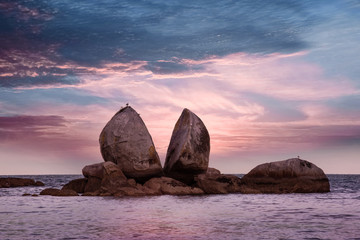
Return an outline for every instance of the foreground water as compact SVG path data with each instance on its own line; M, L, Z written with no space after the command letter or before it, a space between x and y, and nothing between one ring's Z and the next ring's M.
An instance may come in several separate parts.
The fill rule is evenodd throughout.
M48 196L28 197L20 196L24 193L38 193L46 187L27 187L6 189L0 189L0 239L360 239L360 175L329 175L331 186L331 192L323 194L244 195L240 194L196 196L164 196L115 198L111 197L54 197ZM47 187L59 187L71 180L82 176L70 175L57 175L53 176L25 176L44 182Z

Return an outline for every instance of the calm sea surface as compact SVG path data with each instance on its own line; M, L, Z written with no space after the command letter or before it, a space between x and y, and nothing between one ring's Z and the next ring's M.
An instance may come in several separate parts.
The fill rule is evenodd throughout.
M329 175L331 186L331 192L324 194L243 195L239 194L196 196L165 196L116 198L112 197L56 197L46 196L30 197L20 196L24 193L38 193L46 187L27 187L6 189L0 188L0 239L156 239L360 239L360 175ZM44 182L47 187L59 187L73 179L82 177L75 175L21 176L33 178Z

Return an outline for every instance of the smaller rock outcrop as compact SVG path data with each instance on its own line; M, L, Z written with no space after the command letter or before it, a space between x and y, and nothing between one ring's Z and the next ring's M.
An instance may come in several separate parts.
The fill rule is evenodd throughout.
M62 189L62 190L54 188L49 188L42 190L40 193L40 195L44 195L57 196L78 196L78 195L74 190L66 189Z
M99 138L101 153L105 161L109 161L119 165L123 173L129 178L134 178L140 181L145 181L153 177L161 176L163 175L161 163L150 134L149 133L143 121L137 112L129 106L127 106L116 113L106 125L102 131ZM91 169L86 169L86 172L91 172Z
M153 178L148 181L144 184L144 187L153 190L154 194L158 195L162 194L173 195L195 195L204 194L204 191L199 188L195 187L191 187L185 184L184 183L174 179L166 177L163 177L159 178Z
M218 194L239 193L241 190L241 179L238 177L234 175L226 174L221 174L220 171L214 168L208 168L207 172L204 174L200 174L195 177L195 181L197 186L203 190L206 194Z
M87 178L91 177L95 177L100 179L103 178L103 163L96 163L98 164L86 165L82 170L82 174Z
M164 172L167 177L173 178L188 184L192 184L194 181L194 176L201 174L206 172L208 167L210 150L210 139L209 134L204 124L201 119L188 109L184 109L174 128L171 138L166 157L164 168Z
M241 179L242 183L242 193L314 193L329 192L330 188L329 181L323 170L308 161L297 158L293 158L287 160L262 164L253 169Z
M71 181L63 186L62 190L72 190L78 193L83 193L83 196L141 196L149 194L153 195L152 191L146 191L142 185L138 183L133 179L128 179L124 174L119 166L112 162L104 162L86 166L83 169L83 174L86 178L76 179Z
M81 179L76 179L71 181L63 186L62 189L63 190L72 190L78 193L84 193L86 185L88 181L88 179L84 178L79 178Z
M44 183L40 181L36 181L33 179L23 178L19 178L10 177L6 178L0 178L0 188L20 187L29 186L44 186Z

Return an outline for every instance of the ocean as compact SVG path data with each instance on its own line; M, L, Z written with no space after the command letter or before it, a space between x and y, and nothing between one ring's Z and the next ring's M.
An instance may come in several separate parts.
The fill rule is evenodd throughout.
M80 175L43 175L39 176L16 176L31 178L45 182L46 186L42 187L0 188L0 239L153 239L266 239L360 239L360 175L328 175L331 186L331 192L319 194L242 194L187 196L168 196L130 197L82 197L22 196L23 193L39 193L42 189L50 187L60 187L69 181L81 177Z

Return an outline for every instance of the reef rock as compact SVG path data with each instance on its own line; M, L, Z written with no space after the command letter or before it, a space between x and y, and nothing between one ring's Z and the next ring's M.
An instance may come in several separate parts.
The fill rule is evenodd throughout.
M166 157L164 168L164 172L166 176L179 180L188 184L191 184L194 180L194 176L199 174L206 173L209 161L210 145L210 139L209 134L204 124L199 117L187 109L184 109L174 128L171 138Z
M110 161L120 166L123 173L129 178L133 178L144 181L153 177L163 175L160 160L151 137L143 121L137 112L129 106L127 106L116 113L106 125L102 131L99 138L101 153L105 161Z
M287 160L267 163L259 165L253 169L241 179L242 185L242 193L312 193L329 192L330 188L329 181L323 170L308 161L297 158L293 158Z
M20 187L29 186L45 186L43 185L45 184L40 181L36 181L32 179L22 178L17 178L9 177L7 178L0 178L0 188Z
M74 190L66 189L62 189L62 190L54 188L49 188L42 190L40 193L40 195L44 195L59 196L78 196L78 195Z

